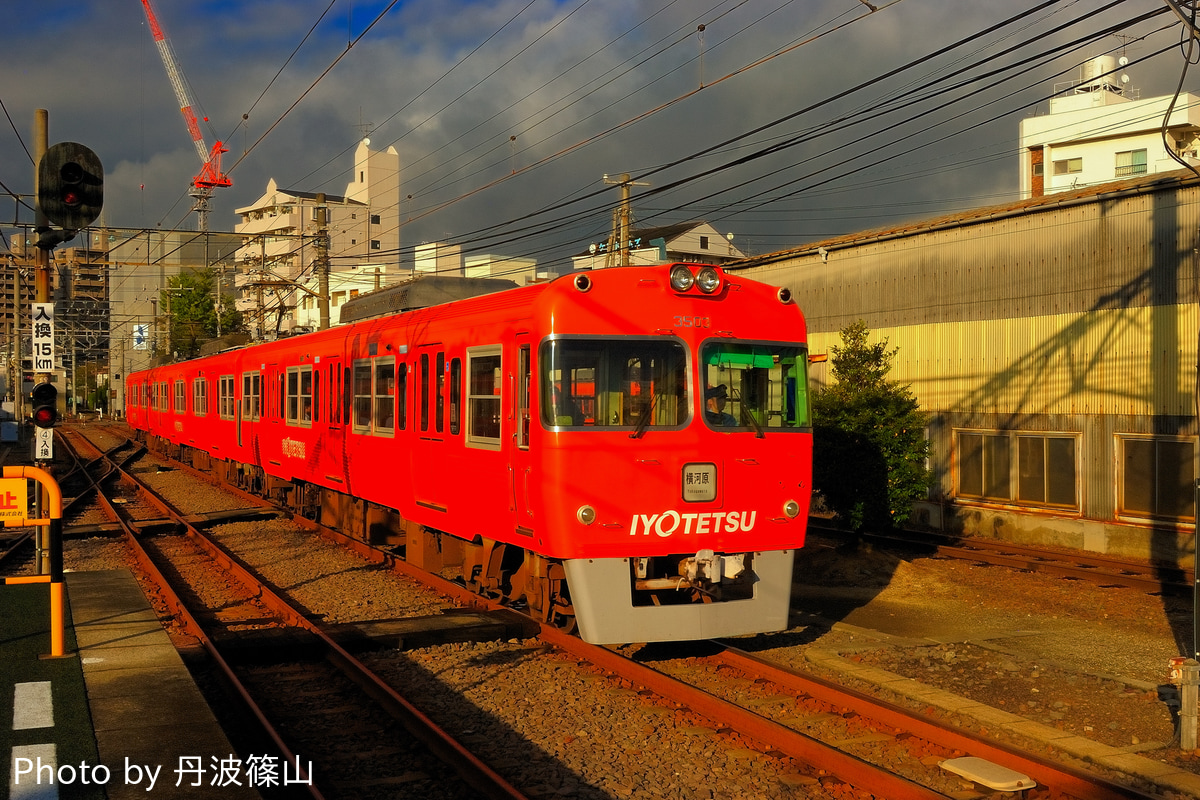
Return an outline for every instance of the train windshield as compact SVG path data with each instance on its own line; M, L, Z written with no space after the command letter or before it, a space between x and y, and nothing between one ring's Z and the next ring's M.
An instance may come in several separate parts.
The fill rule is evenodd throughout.
M545 426L594 429L631 429L639 434L650 427L679 427L687 422L687 361L685 348L681 342L661 339L584 339L564 338L546 341L541 347L541 417Z
M755 343L724 340L710 340L701 347L701 373L704 384L704 418L709 427L752 431L761 436L767 431L808 430L811 424L808 394L807 367L807 349L802 345L779 343Z

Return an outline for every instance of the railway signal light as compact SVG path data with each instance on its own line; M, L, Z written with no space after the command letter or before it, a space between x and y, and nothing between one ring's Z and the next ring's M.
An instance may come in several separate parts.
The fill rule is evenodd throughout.
M103 202L103 168L99 159L92 150L78 143L62 142L49 148L39 162L37 199L41 210L49 221L69 231L76 231L88 226L99 216Z
M57 421L58 417L57 399L58 393L57 387L47 381L35 385L32 390L32 419L35 425L40 428L52 428Z

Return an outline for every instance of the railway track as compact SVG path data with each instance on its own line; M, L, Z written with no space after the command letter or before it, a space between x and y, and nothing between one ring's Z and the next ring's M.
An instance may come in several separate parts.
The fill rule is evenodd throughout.
M551 628L542 630L540 640L573 658L582 668L596 670L616 691L625 690L638 702L663 704L701 719L691 726L728 740L733 751L743 746L777 759L794 759L798 765L787 768L788 784L822 797L827 793L896 798L939 797L964 788L961 780L949 775L938 766L944 759L971 754L1027 775L1040 785L1025 797L1137 798L1146 796L1125 787L949 728L937 722L841 688L790 672L732 649L698 660L665 659L657 671L606 648L591 646ZM356 550L365 558L404 572L408 566L391 555L324 529L321 534ZM489 602L455 584L413 572L465 604L489 606ZM748 683L755 688L752 697L739 699L736 689ZM247 494L243 502L263 502ZM295 521L318 530L312 522Z
M203 647L244 705L244 711L258 721L262 732L285 762L301 765L294 743L299 740L313 755L315 777L308 786L311 797L325 797L321 787L332 785L339 789L409 784L427 798L472 796L521 800L522 795L317 627L300 611L251 573L156 492L123 469L117 469L121 482L136 489L140 501L177 526L181 534L144 537L139 529L148 519L110 501L100 485L94 486L95 497L119 526L156 592L186 633ZM245 671L234 668L217 643L264 630L302 632L324 659L315 663L257 665ZM350 720L361 729L405 746L386 760L364 760L345 748ZM87 446L82 436L68 435L73 449ZM298 690L301 680L318 690Z
M1099 586L1129 588L1151 594L1191 595L1193 591L1194 569L1076 551L1056 550L1043 547L982 539L955 537L926 532L906 532L902 534L864 533L861 540L880 546L902 550L914 550L981 564L999 566L1073 580L1085 581ZM843 539L846 532L830 528L822 528L809 524L811 528L830 538Z

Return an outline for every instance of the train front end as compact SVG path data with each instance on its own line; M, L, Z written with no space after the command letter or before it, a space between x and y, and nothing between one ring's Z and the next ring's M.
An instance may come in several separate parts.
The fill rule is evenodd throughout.
M553 331L540 342L538 360L542 488L534 504L542 509L545 552L562 560L581 637L596 643L701 639L786 629L794 554L804 542L811 487L811 425L808 400L806 331L803 316L787 292L704 265L676 264L648 269L616 269L577 274L561 290L545 295Z

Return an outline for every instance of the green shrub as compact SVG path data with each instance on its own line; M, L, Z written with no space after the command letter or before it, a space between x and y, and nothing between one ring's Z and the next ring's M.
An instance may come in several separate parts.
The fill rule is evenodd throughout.
M814 486L841 524L857 531L898 526L907 520L914 502L926 496L932 478L924 463L930 447L923 433L928 420L909 387L886 379L897 349L888 350L888 341L869 343L870 330L861 319L840 331L842 345L832 347L831 374L833 381L814 395Z

